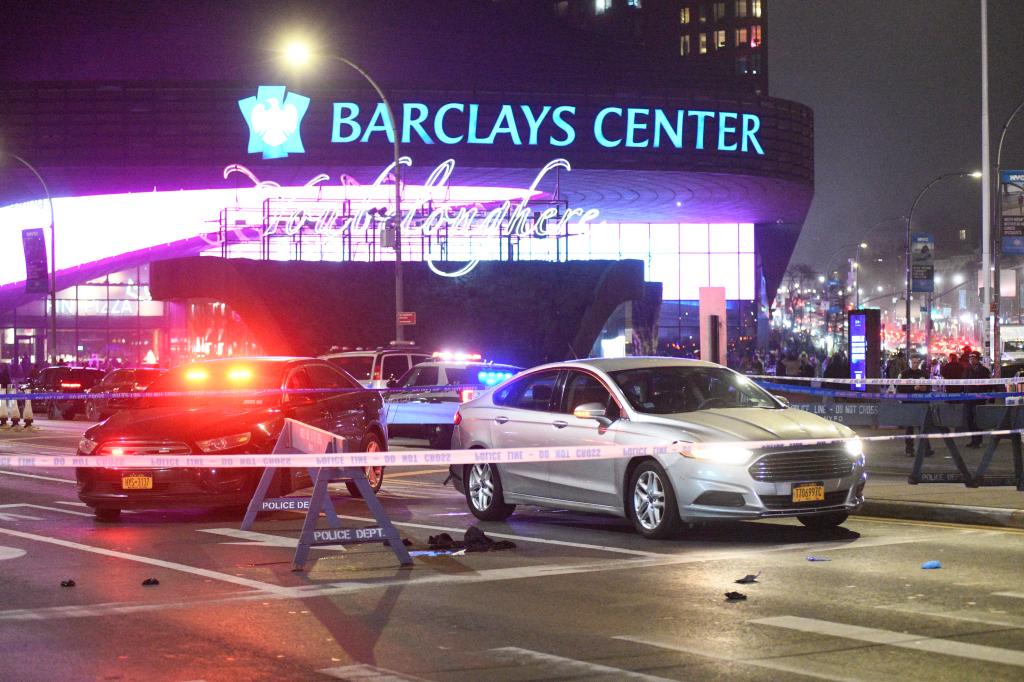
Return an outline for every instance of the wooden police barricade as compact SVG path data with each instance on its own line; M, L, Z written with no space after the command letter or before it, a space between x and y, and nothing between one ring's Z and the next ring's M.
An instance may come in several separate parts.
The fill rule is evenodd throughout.
M287 510L306 512L292 567L293 571L303 571L311 548L317 546L374 542L383 542L390 548L402 566L412 566L412 560L397 530L391 522L366 477L364 467L334 467L308 469L313 483L312 497L298 497L266 498L267 492L281 469L268 467L264 470L247 510L241 526L241 530L250 530L259 512ZM298 421L287 418L271 455L306 454L336 454L348 452L347 439ZM342 528L341 522L334 509L328 486L330 482L350 479L356 486L376 521L378 526L362 528ZM317 521L322 510L325 515L329 529L317 529Z

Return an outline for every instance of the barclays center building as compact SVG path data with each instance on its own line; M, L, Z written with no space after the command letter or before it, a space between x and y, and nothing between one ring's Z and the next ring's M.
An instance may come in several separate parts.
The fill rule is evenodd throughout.
M248 35L232 21L250 8L221 7L201 25L134 46L131 59L117 59L118 47L98 61L32 62L6 68L0 83L0 125L5 155L0 180L0 358L120 359L124 363L174 364L189 358L259 352L317 353L333 345L384 345L393 337L395 305L394 263L400 253L412 315L407 337L437 345L465 345L454 331L494 320L492 337L472 339L501 349L503 318L523 337L559 324L590 325L601 343L572 353L637 351L632 327L647 326L646 351L693 357L698 347L698 301L702 287L724 288L729 348L750 348L766 330L768 312L813 196L813 116L807 106L767 96L764 21L767 2L722 17L721 27L706 26L713 50L699 54L699 27L682 22L702 3L611 3L600 13L589 3L530 2L340 3L313 26ZM558 291L579 299L618 287L608 268L625 261L642 285L645 311L562 317ZM287 39L311 45L304 64L287 65ZM461 42L431 30L438 18L465 29ZM96 20L91 38L117 41L116 28ZM529 361L562 358L511 351L498 359ZM188 47L171 60L160 48L172 44ZM343 320L331 328L317 326L332 316ZM756 46L746 25L758 21ZM716 47L720 30L730 49Z

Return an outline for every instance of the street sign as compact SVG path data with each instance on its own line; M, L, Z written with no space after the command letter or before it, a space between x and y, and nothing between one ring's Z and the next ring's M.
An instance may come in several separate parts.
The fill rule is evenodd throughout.
M416 312L399 312L397 315L398 324L404 326L416 326Z

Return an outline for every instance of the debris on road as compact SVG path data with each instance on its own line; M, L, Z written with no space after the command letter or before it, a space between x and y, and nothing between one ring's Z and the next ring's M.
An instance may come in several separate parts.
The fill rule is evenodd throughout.
M941 569L942 567L940 561L936 560L930 560L932 561L927 561L922 564L921 568L926 570L931 569Z
M814 562L824 562L831 561L831 558L810 555L806 557L807 561Z
M745 584L756 583L758 582L757 578L761 575L762 571L758 571L758 573L754 574L747 574L742 578L734 581L735 583L740 584Z
M155 586L160 584L156 578L151 577L144 580L142 583L143 586Z
M66 579L68 580L64 580L60 583L62 587L74 587L76 586L76 582L72 579Z
M432 550L463 550L467 552L477 552L494 551L508 549L513 549L517 546L511 541L495 541L485 535L485 533L476 526L471 526L466 532L463 542L455 540L447 533L442 533L437 536L429 536L428 541L428 547Z
M747 600L747 596L745 594L733 591L725 593L726 601L736 601Z

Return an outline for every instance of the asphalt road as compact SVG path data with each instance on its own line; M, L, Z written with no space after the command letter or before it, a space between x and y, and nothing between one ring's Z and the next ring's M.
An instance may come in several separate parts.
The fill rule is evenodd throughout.
M1020 531L855 518L836 532L814 533L789 520L693 528L675 541L649 542L637 537L623 519L523 508L507 522L481 525L491 538L515 541L516 549L465 555L416 556L412 569L399 569L391 552L379 545L314 550L306 574L289 570L301 517L287 512L261 517L252 533L239 532L239 517L218 511L165 511L125 513L118 524L99 524L77 501L70 470L0 471L0 680L412 680L659 680L766 680L793 679L873 680L1020 680L1024 674L1024 534ZM442 485L442 470L388 470L380 499L414 550L423 550L428 536L446 531L457 537L474 522L460 496ZM47 424L36 433L0 433L0 451L49 452L72 446L86 422ZM347 524L366 524L366 506L345 496L337 506ZM737 585L733 580L761 572L757 584ZM726 591L744 592L746 601L726 602ZM942 569L922 570L922 562L940 560ZM160 585L141 586L152 576Z

